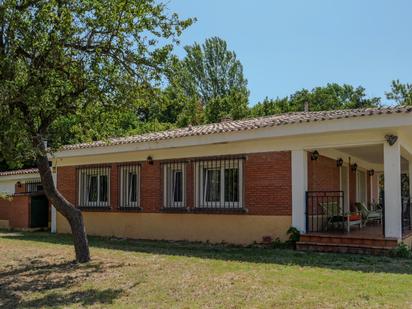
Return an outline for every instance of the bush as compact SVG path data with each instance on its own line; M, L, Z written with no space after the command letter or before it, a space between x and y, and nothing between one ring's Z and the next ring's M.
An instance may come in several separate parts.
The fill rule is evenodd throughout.
M398 245L398 246L390 251L390 256L394 257L405 258L410 258L412 255L412 253L408 246L404 243L403 242L399 244Z
M287 233L289 236L289 240L286 242L290 245L294 247L295 247L296 243L300 240L300 231L294 227L292 226L288 229Z

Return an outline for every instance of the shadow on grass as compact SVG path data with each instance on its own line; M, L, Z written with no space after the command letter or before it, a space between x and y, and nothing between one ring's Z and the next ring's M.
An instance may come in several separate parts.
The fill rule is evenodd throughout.
M376 256L307 252L302 252L285 249L277 249L266 247L258 247L256 246L246 247L187 242L151 241L147 240L130 240L111 238L89 236L90 247L141 253L194 257L205 259L212 259L226 261L235 261L255 263L275 264L292 266L328 268L338 270L349 270L365 272L377 272L401 274L412 274L412 259L403 259L380 256ZM64 245L72 245L72 240L70 235L51 234L43 232L36 232L34 233L0 233L0 237L9 239L34 241Z
M60 307L75 304L86 305L112 303L114 299L118 298L123 291L118 289L103 289L105 290L92 289L67 293L65 290L71 287L79 285L89 276L101 271L100 263L89 263L84 265L80 265L70 262L53 263L49 262L45 256L37 256L32 258L19 260L17 264L8 266L4 271L0 272L0 308L24 308L51 307ZM26 294L33 295L37 293L43 296L26 301Z

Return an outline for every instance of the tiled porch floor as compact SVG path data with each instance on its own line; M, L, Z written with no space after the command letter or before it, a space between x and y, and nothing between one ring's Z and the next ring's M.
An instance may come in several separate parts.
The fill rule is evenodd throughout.
M319 235L328 236L326 235L335 236L349 237L358 238L365 238L384 239L383 228L382 224L380 223L368 223L368 224L360 229L361 228L356 227L352 227L350 232L344 232L337 230L332 230L327 232L317 233L308 233L311 235Z

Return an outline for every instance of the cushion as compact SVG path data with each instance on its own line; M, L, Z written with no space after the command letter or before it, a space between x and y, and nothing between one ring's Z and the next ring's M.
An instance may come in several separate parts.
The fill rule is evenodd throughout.
M348 216L350 222L351 221L360 221L361 219L361 215L357 214L353 214Z

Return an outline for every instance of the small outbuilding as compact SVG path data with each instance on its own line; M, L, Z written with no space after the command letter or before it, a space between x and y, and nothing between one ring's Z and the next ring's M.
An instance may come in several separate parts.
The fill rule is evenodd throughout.
M36 228L46 228L50 227L50 206L48 201L43 192L43 188L41 184L40 177L37 169L26 169L11 171L0 172L0 228L7 229L15 229L28 230Z

